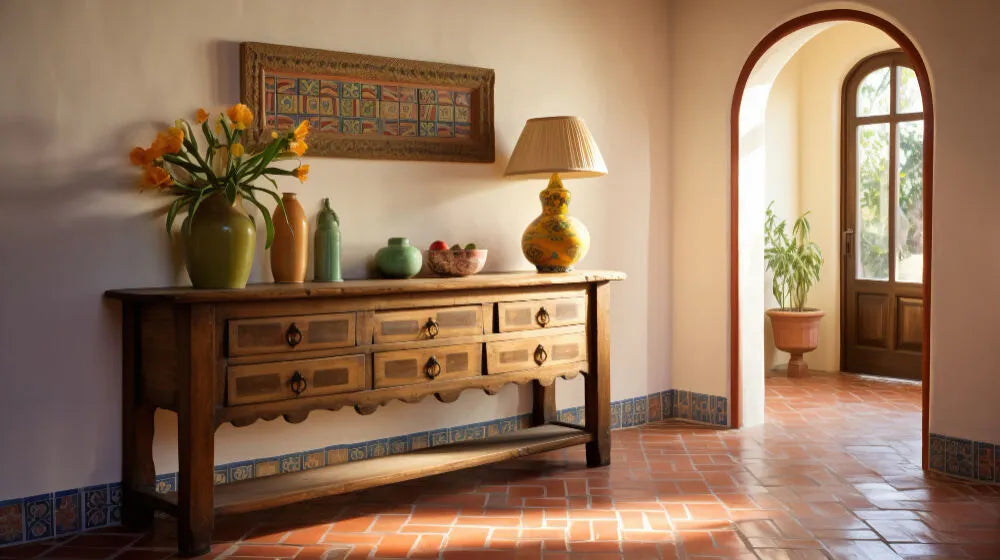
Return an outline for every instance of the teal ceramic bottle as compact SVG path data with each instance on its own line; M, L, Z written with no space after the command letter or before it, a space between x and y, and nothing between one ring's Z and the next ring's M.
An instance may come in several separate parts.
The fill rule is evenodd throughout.
M418 248L411 246L407 238L389 238L388 246L381 249L375 254L376 265L382 275L389 278L409 278L415 275L422 269L422 255Z
M341 235L339 218L330 206L330 200L326 197L323 201L323 207L317 217L317 224L314 239L314 260L315 282L339 282L343 281L341 273Z

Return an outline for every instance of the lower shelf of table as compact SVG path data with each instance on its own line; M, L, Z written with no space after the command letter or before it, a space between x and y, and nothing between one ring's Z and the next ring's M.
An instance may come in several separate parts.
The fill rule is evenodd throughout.
M216 514L230 514L257 510L404 481L487 464L536 453L578 445L591 441L593 436L581 428L560 424L547 424L484 439L433 447L398 455L341 464L294 473L222 485L214 487L214 510ZM154 500L163 502L167 511L175 511L177 502L176 492L157 496Z

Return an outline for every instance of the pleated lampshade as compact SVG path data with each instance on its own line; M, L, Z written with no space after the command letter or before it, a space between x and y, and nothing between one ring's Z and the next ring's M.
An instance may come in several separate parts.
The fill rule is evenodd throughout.
M527 121L516 144L505 171L505 176L521 178L548 178L554 173L558 173L563 178L572 178L595 177L607 174L607 168L602 156L590 132L581 118L570 116L534 118Z

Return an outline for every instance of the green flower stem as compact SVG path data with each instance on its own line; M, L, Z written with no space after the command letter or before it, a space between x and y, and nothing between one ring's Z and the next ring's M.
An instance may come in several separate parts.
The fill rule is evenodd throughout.
M210 166L208 165L198 152L194 152L190 154L196 158L197 162L204 170L210 182L217 187L218 179L212 171Z

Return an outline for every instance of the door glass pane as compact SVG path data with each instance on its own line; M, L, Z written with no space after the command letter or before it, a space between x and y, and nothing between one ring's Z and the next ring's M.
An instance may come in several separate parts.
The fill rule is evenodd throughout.
M857 137L857 233L858 243L856 273L857 279L876 280L888 280L889 256L889 153L889 123L884 123L858 126Z
M890 111L890 73L889 66L872 71L860 83L857 93L857 116L887 115Z
M896 255L897 263L895 273L896 281L918 283L922 282L923 257L923 206L922 202L923 170L923 140L924 132L923 121L908 121L897 124L897 159L898 187L896 215Z
M913 113L922 111L922 99L920 93L919 85L914 71L909 68L901 66L897 68L897 113Z

